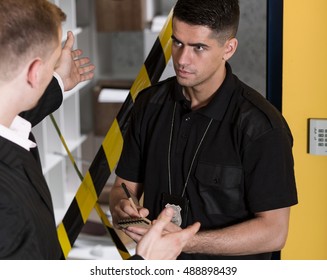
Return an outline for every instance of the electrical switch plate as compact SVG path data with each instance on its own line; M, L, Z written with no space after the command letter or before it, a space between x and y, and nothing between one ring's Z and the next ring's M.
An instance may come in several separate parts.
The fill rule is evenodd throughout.
M319 155L327 155L327 119L316 119L313 118L309 119L309 152L310 154Z

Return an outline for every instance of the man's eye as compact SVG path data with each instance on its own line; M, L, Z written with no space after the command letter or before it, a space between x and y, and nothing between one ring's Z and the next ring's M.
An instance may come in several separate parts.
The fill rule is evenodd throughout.
M203 51L206 49L202 46L196 46L195 49L197 51Z
M178 42L180 41L173 40L173 43L174 45L180 47L178 46L182 46L182 43Z

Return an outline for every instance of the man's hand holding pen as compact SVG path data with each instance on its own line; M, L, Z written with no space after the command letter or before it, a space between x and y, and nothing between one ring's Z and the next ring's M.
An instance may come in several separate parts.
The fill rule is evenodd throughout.
M148 209L144 208L138 204L138 200L133 192L130 191L123 181L120 185L120 189L122 192L122 198L118 202L114 208L114 211L112 212L113 222L114 226L119 229L123 231L131 238L137 242L148 230L151 225L151 221L146 218L149 213ZM140 224L136 222L132 223L131 221L140 221L139 220L146 221L141 225L148 225L140 227ZM137 233L134 233L136 227L141 230L137 230ZM125 221L127 223L121 223ZM121 225L124 224L124 226Z
M130 192L127 187L125 183L122 183L121 186L124 191L127 197L121 201L121 206L125 213L130 215L122 220L129 221L135 221L135 223L130 223L128 226L124 227L119 226L119 228L125 232L128 236L136 242L139 242L142 237L147 233L152 224L153 223L145 217L148 215L148 209L136 205ZM177 232L183 229L172 223L168 223L162 233L168 233ZM141 226L143 225L136 222L140 220L145 220L150 226ZM125 200L128 199L129 204ZM152 222L155 223L156 223L156 220ZM143 213L146 216L142 216Z
M118 222L124 219L139 218L143 217L143 218L147 217L149 213L148 209L144 208L143 207L139 205L138 200L135 194L132 193L128 188L124 182L120 186L120 190L122 193L122 198L116 203L112 212L113 223L116 228L121 229L123 229L119 226Z
M153 255L149 257L141 254L143 256L147 258L170 258L161 254L169 247L169 254L172 254L175 249L174 258L178 255L188 240L197 233L200 227L200 223L195 223L183 230L178 226L167 220L167 217L173 218L172 209L164 209L156 220L150 221L146 218L149 214L149 210L141 206L138 201L142 194L133 192L137 187L136 183L123 180L120 178L115 183L111 192L116 194L117 199L112 199L109 196L111 214L112 214L113 223L116 228L121 230L138 244L139 251L142 252L142 248L147 248L147 251L154 252L158 251L160 255ZM168 246L165 245L170 243L178 244L173 250Z

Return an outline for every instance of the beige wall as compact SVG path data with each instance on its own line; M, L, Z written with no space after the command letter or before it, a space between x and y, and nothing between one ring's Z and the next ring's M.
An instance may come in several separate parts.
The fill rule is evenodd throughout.
M283 83L283 112L292 130L294 138L294 146L295 168L299 199L299 204L292 208L290 228L288 240L285 248L282 252L282 259L327 259L327 156L315 156L307 153L307 118L327 118L327 0L321 0L284 0L284 18Z

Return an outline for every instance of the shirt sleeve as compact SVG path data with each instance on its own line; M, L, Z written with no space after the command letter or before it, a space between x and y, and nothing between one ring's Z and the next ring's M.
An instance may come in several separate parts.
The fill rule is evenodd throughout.
M257 212L266 211L291 206L298 203L294 172L294 164L292 152L292 140L288 131L284 128L275 128L258 138L249 145L244 152L245 184L246 195L249 207L253 213Z
M134 182L142 183L144 179L142 160L141 149L142 151L141 144L140 128L141 124L140 121L142 117L136 113L135 106L132 112L130 121L124 139L124 143L123 148L119 162L115 171L118 176L127 180Z
M53 74L54 77L57 81L61 89L62 94L64 91L64 85L62 80L59 74L55 72Z
M52 113L59 108L62 103L63 99L62 91L57 79L53 78L46 89L35 108L21 113L20 116L31 123L33 127L43 120L47 116Z

